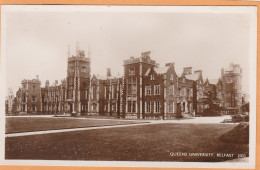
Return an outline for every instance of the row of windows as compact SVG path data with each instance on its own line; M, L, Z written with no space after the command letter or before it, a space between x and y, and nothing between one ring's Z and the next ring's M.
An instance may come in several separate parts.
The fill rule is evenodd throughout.
M160 89L160 85L154 85L154 95L160 95L161 93ZM152 95L151 90L152 92L151 88L151 84L150 86L145 86L145 95L148 96Z
M137 106L137 105L136 101L128 101L127 104L127 112L130 113L136 113L137 109L136 110ZM154 101L153 104L154 109L153 107L154 114L155 113L160 113L161 105L160 101ZM151 113L152 102L150 101L146 101L145 104L145 113ZM174 111L174 103L172 100L170 103L169 101L168 109L169 113L173 113Z
M152 94L156 95L160 95L161 94L160 85L154 85L154 93ZM152 95L151 91L152 92L151 88L151 84L150 86L145 86L145 95L147 96L151 96ZM175 90L174 89L174 85L170 85L169 88L169 95L174 95Z
M112 106L110 108L108 104L106 104L104 106L104 111L113 111L117 111L117 105L118 104L114 103L110 105ZM110 109L111 110L109 110L109 109Z
M155 113L159 113L161 108L161 106L160 101L154 101L153 104L154 110L153 108L154 112ZM145 113L151 113L152 102L150 101L146 101L145 104ZM172 101L170 101L168 107L168 111L169 113L173 113L174 111L174 102Z
M117 85L112 85L111 91L112 89L111 95L112 99L116 99L118 94L117 93ZM110 89L109 85L108 87L107 85L105 88L105 99L109 99Z

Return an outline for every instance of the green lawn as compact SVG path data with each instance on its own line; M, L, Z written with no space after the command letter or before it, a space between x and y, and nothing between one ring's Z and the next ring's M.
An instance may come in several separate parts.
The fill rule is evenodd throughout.
M145 122L137 121L132 121L112 120L105 120L107 119L102 120L98 120L82 118L78 119L66 118L47 118L41 117L43 118L35 117L9 117L7 118L6 119L6 134L11 133L28 132L35 131L48 130L61 129L76 128L91 127L102 126L119 125L128 124L143 123Z
M231 158L209 157L200 157L170 156L170 152L178 152L215 153L235 153L236 157L232 158L237 158L237 153L246 154L248 157L249 149L248 145L224 143L219 140L219 136L233 128L236 125L218 124L148 124L143 126L123 127L104 129L100 129L85 131L80 131L30 136L6 138L6 159L30 159L53 160L89 160L120 161L204 161L213 162L226 160Z

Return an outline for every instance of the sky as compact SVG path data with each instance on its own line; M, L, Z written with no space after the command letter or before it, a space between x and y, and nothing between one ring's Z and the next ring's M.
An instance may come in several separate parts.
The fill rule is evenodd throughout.
M91 73L94 74L106 75L106 68L111 68L112 74L123 74L123 60L128 59L130 56L139 57L143 51L151 51L151 58L155 60L162 66L166 63L171 62L175 62L176 73L181 74L184 67L192 67L194 71L199 69L203 71L203 78L216 79L220 77L222 67L228 67L230 63L240 64L243 70L243 90L247 92L249 89L250 59L256 56L256 44L254 40L256 31L256 9L252 7L183 7L179 6L171 7L160 6L155 7L149 6L138 7L130 6L52 6L6 6L2 7L2 26L3 30L2 35L5 48L6 70L6 89L11 87L15 93L20 86L23 79L31 79L39 75L43 87L46 80L50 80L51 85L56 80L60 80L66 78L66 74L68 50L68 46L70 46L70 53L75 55L76 45L78 41L80 49L85 50L86 55L90 51L91 61Z

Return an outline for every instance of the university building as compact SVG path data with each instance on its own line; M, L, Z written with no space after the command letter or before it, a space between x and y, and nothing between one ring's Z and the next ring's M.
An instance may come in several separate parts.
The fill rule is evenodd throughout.
M185 67L182 73L178 74L175 70L175 62L167 63L161 68L159 64L151 58L151 52L143 52L140 57L132 57L123 61L124 71L124 75L112 75L109 67L106 76L102 76L95 74L91 75L90 64L91 66L90 55L86 56L84 51L77 49L75 56L68 54L67 77L59 82L56 80L54 84L50 85L50 82L47 80L44 87L41 87L41 82L38 75L35 79L29 80L23 80L19 89L16 93L16 97L14 97L12 105L14 112L21 114L64 114L69 113L72 115L106 115L115 116L128 119L170 119L174 117L193 116L201 113L210 106L204 101L210 96L210 100L221 107L225 107L229 109L238 109L241 105L241 86L242 70L239 65L231 64L229 68L221 71L221 77L215 80L203 79L202 70L198 70L192 71L192 67Z

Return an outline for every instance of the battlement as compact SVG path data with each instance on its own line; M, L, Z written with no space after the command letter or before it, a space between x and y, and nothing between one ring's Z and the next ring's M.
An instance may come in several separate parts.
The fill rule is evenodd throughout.
M143 52L141 55L141 57L133 57L133 56L128 59L123 61L124 64L123 65L133 64L143 62L141 63L151 64L149 65L154 65L154 66L156 65L156 61L151 59L150 57L150 53L152 52L149 51L147 52Z
M83 56L73 56L69 58L68 59L69 63L71 61L81 61L90 62L90 59Z
M22 84L29 83L41 83L40 79L39 81L39 77L37 74L36 79L33 79L29 80L31 79L26 79L22 80Z

